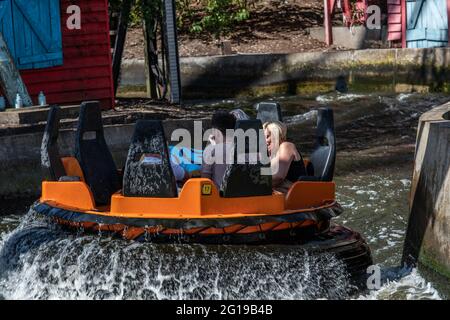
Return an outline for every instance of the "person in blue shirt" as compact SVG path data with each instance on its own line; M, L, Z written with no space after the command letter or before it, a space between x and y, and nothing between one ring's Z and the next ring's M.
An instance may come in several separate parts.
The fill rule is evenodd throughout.
M198 177L200 176L202 157L202 151L183 147L169 146L170 160L171 166L177 182L184 182L193 177Z
M175 177L178 182L184 182L191 178L200 176L212 179L219 187L223 177L227 165L225 157L233 146L232 137L227 140L226 133L226 129L234 129L237 120L249 120L250 118L242 109L235 109L230 112L226 110L219 110L213 115L212 124L213 133L210 138L210 145L204 150L206 151L169 146L170 158L171 164ZM219 147L223 148L224 154L219 156L223 157L219 163L212 163L211 157L215 155L215 150ZM207 157L206 161L202 158L205 156Z

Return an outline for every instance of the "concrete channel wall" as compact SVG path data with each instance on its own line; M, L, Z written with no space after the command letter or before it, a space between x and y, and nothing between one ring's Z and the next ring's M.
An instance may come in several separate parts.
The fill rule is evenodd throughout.
M40 162L40 150L43 134L42 132L5 136L0 136L0 198L38 197L40 193L42 176ZM130 143L133 129L132 125L123 125L118 126L110 126L105 128L105 134L107 141L116 160L120 164L124 163L129 143ZM73 156L75 139L75 130L62 130L58 141L61 156Z
M242 54L227 56L195 57L181 58L181 69L182 87L184 99L226 98L244 96L264 96L278 94L314 94L334 90L336 79L341 75L347 80L350 90L365 92L404 92L417 91L424 92L437 91L450 92L450 48L435 48L431 49L377 49L299 53L291 54ZM130 91L145 90L144 60L124 60L123 65L120 92L124 94Z
M409 224L405 243L404 262L414 262L419 261L429 267L450 278L450 102L424 114L420 119L417 139L414 174L412 183Z

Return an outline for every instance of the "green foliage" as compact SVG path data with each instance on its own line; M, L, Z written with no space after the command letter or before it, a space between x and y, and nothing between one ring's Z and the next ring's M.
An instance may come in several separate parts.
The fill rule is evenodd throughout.
M203 0L202 3L203 15L201 19L193 22L189 31L195 33L199 33L205 31L213 35L218 39L223 35L229 32L232 26L237 23L247 20L250 16L246 1L228 0Z
M176 0L177 18L178 27L184 32L193 33L204 33L213 36L218 39L229 32L234 25L248 19L250 15L248 0ZM159 17L162 9L162 0L136 0L136 4L133 8L131 15L131 24L136 25L140 24L144 13L147 18ZM120 11L122 0L110 0L110 5L113 11Z
M140 24L144 15L148 18L158 17L160 15L162 7L161 8L162 2L161 0L135 0L135 2L131 12L130 20L132 25ZM122 6L123 0L109 0L110 6L113 11L119 12Z

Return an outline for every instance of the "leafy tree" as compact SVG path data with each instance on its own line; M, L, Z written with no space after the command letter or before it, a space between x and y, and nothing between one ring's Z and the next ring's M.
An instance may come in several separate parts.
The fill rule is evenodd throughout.
M229 32L235 24L247 20L250 15L248 0L176 0L177 12L177 23L179 27L192 34L205 33L214 37L218 40ZM161 11L161 5L163 0L136 0L136 3L132 11L131 23L135 25L139 24L144 14L149 18L159 15ZM119 11L123 0L110 0L111 9L115 11ZM146 5L142 6L144 1Z
M247 20L250 14L247 5L247 1L231 0L203 0L203 16L200 21L195 21L189 30L194 33L199 33L205 31L213 35L216 39L220 39L221 37L229 32L234 24Z

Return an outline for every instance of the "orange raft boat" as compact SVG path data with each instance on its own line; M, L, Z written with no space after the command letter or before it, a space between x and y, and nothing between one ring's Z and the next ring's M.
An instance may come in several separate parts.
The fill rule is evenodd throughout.
M170 164L167 143L161 121L137 121L123 173L117 170L104 138L100 107L96 102L82 103L76 137L74 157L60 157L57 145L59 126L59 108L55 107L50 110L41 150L45 180L42 184L42 197L33 207L36 212L52 219L61 225L93 232L110 232L131 240L159 242L234 244L310 244L316 247L335 251L352 260L362 270L371 263L370 251L359 234L343 227L333 225L330 221L344 211L335 199L335 184L332 180L335 158L334 127L331 109L319 110L317 146L308 163L310 175L299 178L286 195L272 193L271 177L260 175L261 164L242 164L230 165L225 175L223 187L219 190L211 180L199 178L191 179L178 191ZM238 121L237 128L261 128L261 120Z
M330 226L330 220L341 213L342 209L334 199L334 183L298 182L292 187L287 197L283 195L275 195L229 199L221 197L213 182L208 179L191 179L184 186L177 198L157 198L127 197L118 192L112 195L110 206L96 207L92 193L84 181L68 182L42 182L42 196L35 208L37 212L56 219L59 224L96 231L108 231L120 234L127 239L143 239L157 241L166 241L175 236L176 240L191 242L218 243L253 243L268 242L272 243L300 241L328 230Z

